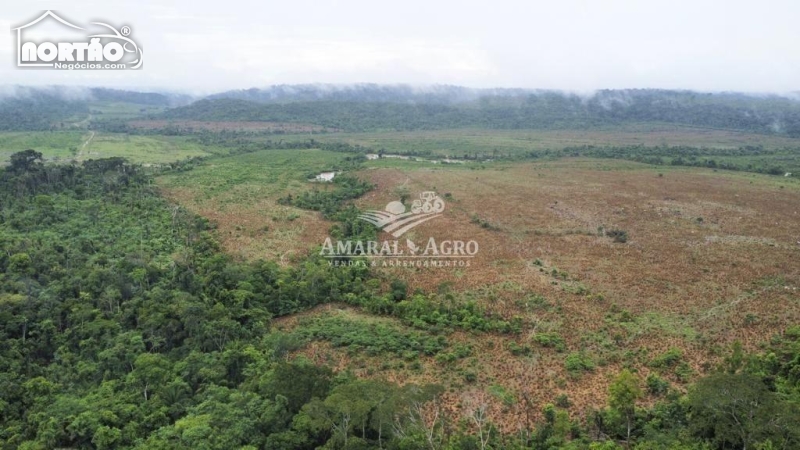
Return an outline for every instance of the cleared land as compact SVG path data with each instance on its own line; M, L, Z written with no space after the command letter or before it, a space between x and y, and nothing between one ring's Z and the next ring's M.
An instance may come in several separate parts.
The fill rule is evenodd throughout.
M185 206L191 211L210 219L219 227L218 231L222 244L227 251L248 259L271 259L286 263L299 256L305 255L310 247L321 244L331 223L320 219L319 214L288 206L278 205L277 199L290 193L294 194L310 189L325 189L326 185L307 182L308 176L332 168L348 155L313 150L269 150L213 160L188 172L161 177L158 182L167 196Z
M12 154L27 149L34 149L42 153L47 160L57 161L74 158L82 144L88 137L88 132L76 130L75 131L39 132L12 132L0 133L0 163L6 163Z
M80 153L80 159L102 158L109 157L124 157L133 162L158 164L172 162L196 156L206 156L213 150L192 142L184 137L148 136L136 136L124 134L97 133L91 141Z
M716 172L709 170L661 168L626 162L586 160L562 160L536 164L499 165L480 170L451 166L433 168L393 161L390 168L381 168L381 161L361 174L379 187L357 202L364 208L378 208L396 198L396 186L405 185L412 193L431 189L451 195L444 216L415 228L409 237L416 242L427 238L477 240L482 250L469 269L381 269L386 279L402 278L412 287L431 292L446 290L481 293L481 301L488 309L506 317L523 316L528 325L516 344L532 346L538 332L556 333L566 340L568 351L585 353L598 367L578 379L565 371L565 355L538 348L531 357L517 357L507 350L508 337L464 335L464 339L474 345L482 378L533 398L553 400L559 392L567 392L576 406L602 405L609 376L623 366L633 366L646 376L659 356L676 350L685 366L676 373L677 364L660 371L678 386L708 369L704 361L717 361L735 339L752 349L782 326L800 320L800 227L800 184L793 180L757 175ZM494 413L507 415L498 423L513 423L524 415L523 403L504 411L499 405ZM599 230L623 229L628 235L627 243L616 243ZM447 378L446 373L435 370L426 376Z
M33 149L42 153L46 161L64 162L113 157L123 157L135 163L158 164L173 162L192 157L209 155L216 150L191 142L190 138L178 136L138 136L123 134L94 132L85 130L73 130L69 131L35 132L18 132L0 133L0 163L6 163L11 154L27 149Z
M539 415L541 405L567 393L574 416L606 403L608 381L623 367L635 368L642 378L653 372L680 388L721 360L736 339L752 350L788 323L800 321L800 206L800 184L797 179L703 169L655 166L615 160L565 159L541 162L437 165L398 160L371 161L357 175L376 184L376 189L355 202L363 209L379 209L398 198L397 187L404 186L412 195L431 190L447 196L445 215L419 226L405 236L419 243L429 238L479 241L481 251L469 268L385 268L375 271L385 284L396 278L407 281L410 289L440 294L439 301L476 301L493 314L524 320L521 334L447 332L447 348L436 356L370 355L335 335L316 340L298 352L321 364L353 369L360 377L384 377L401 382L438 382L447 385L446 406L457 412L468 396L488 397L493 420L509 432ZM346 154L309 150L273 150L211 160L194 170L158 179L166 195L216 223L221 241L228 252L250 259L271 258L287 265L320 244L331 224L314 213L276 204L279 196L327 187L306 182L308 175L334 167ZM336 318L368 333L372 322L389 323L397 336L418 336L419 329L341 305L329 305L296 316L279 319L275 326L291 332L306 320ZM615 242L605 231L625 230L628 242ZM350 329L337 322L335 329Z

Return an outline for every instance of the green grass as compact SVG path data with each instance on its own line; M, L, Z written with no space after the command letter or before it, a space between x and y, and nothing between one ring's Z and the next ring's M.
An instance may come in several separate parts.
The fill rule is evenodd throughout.
M133 136L125 134L119 134L97 133L86 147L79 150L79 160L113 157L124 157L132 162L141 163L167 163L197 156L206 156L214 150L189 141L187 137L145 136Z
M340 153L326 152L315 149L294 149L290 150L267 150L239 155L214 159L190 171L161 177L159 182L168 187L187 187L194 190L199 199L217 197L236 203L243 203L289 192L294 193L307 190L312 184L307 181L308 175L333 168L349 155Z
M0 133L0 164L6 164L13 153L28 149L32 149L41 152L47 161L64 162L75 159L79 161L110 157L123 157L135 163L168 163L191 157L208 155L216 150L190 141L188 137L172 136L133 136L121 134L96 133L89 143L84 146L91 136L91 132L84 130L68 130L70 131L25 132L16 132Z
M28 149L33 149L42 153L47 160L60 160L74 157L85 138L89 135L84 131L76 130L74 131L14 132L0 133L0 164L7 163L11 154Z

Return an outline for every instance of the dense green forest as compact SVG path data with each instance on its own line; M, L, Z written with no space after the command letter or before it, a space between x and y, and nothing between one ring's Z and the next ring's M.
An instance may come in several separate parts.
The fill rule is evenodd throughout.
M186 104L191 101L191 97L184 94L166 93L140 92L101 88L92 88L90 91L92 100L103 102L121 102L152 106L176 106Z
M215 121L267 121L308 123L345 131L402 130L416 130L476 127L495 129L531 129L582 128L644 122L660 122L783 135L794 137L800 136L800 102L785 97L773 96L756 97L739 94L704 94L685 91L622 90L618 91L600 91L590 96L544 91L480 96L474 100L458 102L426 101L426 96L417 102L412 95L409 101L357 101L358 95L338 96L329 94L311 102L308 95L297 96L301 101L288 101L293 97L281 96L279 101L265 101L263 92L242 91L201 100L188 106L168 111L158 118ZM366 95L367 99L394 99L387 95Z
M39 93L19 97L5 98L0 97L0 131L39 131L55 129L63 127L63 121L67 120L77 114L88 114L88 105L83 102L73 101L56 96Z
M0 131L39 131L54 130L69 127L69 121L79 121L85 119L90 112L90 105L99 102L121 102L144 106L176 106L188 104L191 98L185 95L137 92L100 88L78 88L56 87L31 88L27 87L11 87L0 91Z
M746 355L735 345L721 367L682 394L656 375L644 378L623 369L609 387L609 406L586 413L584 420L572 419L566 414L567 398L555 405L531 405L543 419L516 434L501 434L477 407L463 421L439 407L440 386L397 385L378 379L361 379L288 355L311 340L322 339L351 349L375 354L434 355L443 363L470 351L448 341L454 328L473 333L519 333L521 323L493 317L466 299L407 292L407 286L395 281L385 293L364 265L331 269L313 256L292 268L279 268L273 261L237 262L219 251L211 224L160 198L144 171L118 158L87 161L80 166L43 164L37 151L16 153L0 178L0 449L80 448L85 449L524 449L791 449L800 447L800 327L788 328L757 355ZM387 324L350 323L334 317L317 319L290 333L273 330L272 319L328 302L344 302L381 316L397 318L410 329ZM371 230L346 228L354 212L348 201L370 186L347 178L332 188L285 202L321 211L337 222L333 234L360 235ZM661 400L646 409L636 403L647 394Z

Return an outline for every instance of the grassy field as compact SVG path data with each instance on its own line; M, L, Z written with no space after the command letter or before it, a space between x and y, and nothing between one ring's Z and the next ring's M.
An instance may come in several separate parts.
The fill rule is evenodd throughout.
M132 162L158 164L176 161L196 156L206 156L215 149L210 149L189 141L187 137L159 136L139 136L122 134L98 133L93 136L87 136L86 145L81 144L78 154L78 160L109 157L124 157ZM93 137L89 142L88 137Z
M0 164L7 162L11 154L28 149L34 149L42 153L46 159L55 161L74 158L82 144L88 136L85 131L74 130L76 131L34 132L12 132L0 133Z
M27 149L33 149L42 153L46 161L60 162L77 161L109 157L123 157L135 163L159 164L177 161L191 157L208 155L218 150L190 142L189 138L177 136L134 136L123 134L100 133L86 130L72 130L68 131L38 132L18 132L0 133L0 164L7 162L11 154Z
M799 147L800 141L788 138L731 131L656 124L640 124L585 130L490 130L466 129L423 131L366 133L335 133L314 135L313 138L321 142L346 142L385 150L389 153L428 152L433 155L459 157L466 155L514 155L530 151L551 149L555 150L567 147L588 145L603 146L642 145L652 146L661 145L675 146L680 145L714 148L734 148L760 145L767 148ZM284 139L307 140L309 135L285 135Z
M249 259L264 258L286 262L295 257L306 253L309 248L322 243L331 224L323 220L315 213L277 204L277 199L290 193L294 194L313 188L325 189L325 186L306 181L309 175L332 168L349 155L313 150L270 150L211 160L203 166L188 172L160 177L158 182L167 196L181 203L194 212L209 218L219 226L219 235L225 248L232 253Z

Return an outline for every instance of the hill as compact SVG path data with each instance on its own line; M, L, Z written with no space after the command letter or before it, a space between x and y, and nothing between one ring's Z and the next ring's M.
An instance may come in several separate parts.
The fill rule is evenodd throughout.
M206 98L187 106L171 110L159 117L172 120L301 122L349 131L406 130L476 127L494 129L549 129L582 128L633 123L658 122L798 137L800 133L800 102L793 97L731 93L706 93L644 89L624 90L603 90L588 96L554 91L504 90L476 90L454 87L442 87L427 91L404 86L366 86L334 89L304 85L296 87L279 86L264 90L231 91Z
M188 104L192 98L183 94L143 92L98 88L80 88L60 86L34 87L7 86L0 88L0 131L42 131L63 128L69 123L84 120L90 112L90 106L114 103L143 106L173 107Z

